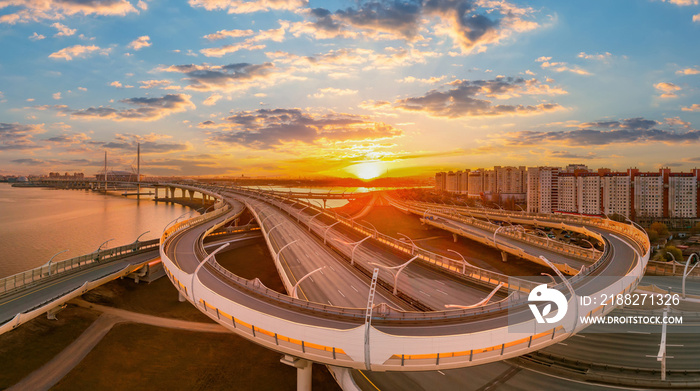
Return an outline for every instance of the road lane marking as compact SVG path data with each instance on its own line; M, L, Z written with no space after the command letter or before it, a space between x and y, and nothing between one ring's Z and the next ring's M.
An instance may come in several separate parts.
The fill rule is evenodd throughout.
M445 292L438 289L436 289L436 291L445 295L447 295L449 294Z
M352 289L359 293L359 291L352 285L350 285Z
M343 298L347 297L339 290L337 290Z
M419 290L419 292L429 297L431 297L431 295L427 294L429 293L424 292L421 290Z

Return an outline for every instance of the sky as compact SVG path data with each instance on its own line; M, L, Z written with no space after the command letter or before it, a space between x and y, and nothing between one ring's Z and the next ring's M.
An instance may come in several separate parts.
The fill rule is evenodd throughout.
M678 172L700 166L700 6L697 0L536 1L464 0L188 0L0 0L0 175L46 174L50 171L99 173L107 151L109 169L129 170L136 165L136 144L141 144L143 174L157 176L359 177L433 175L435 171L511 165L522 166L585 164L592 168L657 170L664 165Z

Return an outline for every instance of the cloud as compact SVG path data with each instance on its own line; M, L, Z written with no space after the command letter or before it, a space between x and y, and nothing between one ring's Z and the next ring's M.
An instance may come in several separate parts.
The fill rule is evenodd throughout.
M195 109L196 107L191 101L191 96L184 94L168 94L161 97L149 97L131 98L120 100L120 102L133 107L117 109L109 106L90 107L85 109L71 109L64 105L54 106L39 106L38 109L52 109L56 110L63 115L69 115L75 119L105 119L117 121L154 121L174 113L183 112L189 109Z
M500 77L493 80L456 80L445 85L448 88L430 90L425 95L397 100L392 104L393 107L404 111L423 112L434 117L452 118L482 116L529 115L561 110L564 108L556 103L546 103L535 105L520 105L500 104L494 105L492 101L477 98L477 96L499 99L509 99L526 95L559 95L568 93L562 89L542 83L535 79L511 78ZM389 102L376 102L370 106L380 108L388 106Z
M698 5L700 1L696 0L661 0L675 5L682 6L687 6Z
M219 94L213 94L203 101L203 103L204 105L211 106L215 105L223 96Z
M130 43L129 43L127 47L131 48L137 51L145 47L148 47L152 45L150 41L150 37L146 35L138 38Z
M369 140L378 140L402 136L402 131L384 123L370 121L368 117L350 114L332 113L323 115L313 114L297 109L261 109L254 111L242 111L225 118L225 122L219 126L220 130L209 130L209 141L215 144L228 145L232 144L253 149L277 149L288 143L296 143L325 145L336 142L363 142Z
M55 27L58 31L54 36L54 37L67 36L71 36L75 34L77 30L75 29L71 29L64 25L60 23L56 22L51 25L51 27Z
M172 137L171 136L153 133L145 135L140 135L125 133L123 134L115 134L114 140L108 142L100 143L100 147L115 150L119 150L131 152L137 149L137 144L141 145L142 154L149 154L154 153L158 154L187 151L193 148L187 143L161 141Z
M417 78L412 76L408 76L402 79L397 79L396 81L400 83L412 83L431 84L435 84L439 82L440 82L446 78L446 76L442 75L444 76L436 77L431 77L426 79L424 78Z
M359 2L356 8L349 7L335 12L322 8L307 9L303 13L309 20L292 24L290 29L295 35L308 34L317 39L345 38L384 39L400 39L410 42L425 40L424 34L434 34L440 37L449 37L462 54L485 51L488 45L497 44L516 33L528 31L538 28L539 24L531 20L534 9L518 7L506 1L484 0L479 1L467 0L375 0Z
M235 38L246 37L254 35L255 33L254 31L249 29L245 30L235 29L237 30L220 30L215 33L209 34L202 37L211 41L215 40L219 40L227 38Z
M357 90L347 89L341 89L331 87L319 89L316 93L308 95L310 97L317 98L321 98L333 96L345 96L357 94L358 92Z
M74 133L72 134L63 134L55 136L46 139L44 140L53 143L63 145L81 144L92 139L84 133Z
M118 81L114 81L110 83L110 86L112 86L116 88L133 88L133 86L131 85L124 85L120 82Z
M0 150L23 150L39 148L33 140L34 136L44 132L44 124L32 125L26 125L15 123L4 123L0 122Z
M552 57L547 57L543 56L536 59L535 62L540 62L541 68L546 69L550 69L556 72L569 72L581 75L591 75L591 73L577 66L570 66L565 62L551 62Z
M74 45L60 50L49 55L49 58L59 59L63 59L67 61L71 61L75 58L86 57L91 54L97 52L101 54L106 55L110 52L110 49L102 49L95 45L86 46L82 45Z
M57 93L52 94L53 99L56 100L60 100L62 97L62 93L60 92L55 92Z
M700 74L700 69L696 67L692 67L694 68L687 68L676 71L676 74L683 75L695 75Z
M674 92L681 90L681 87L669 82L661 82L654 85L654 87L662 93L661 98L677 98L677 94Z
M575 130L542 132L538 131L522 131L506 133L501 135L493 136L492 140L499 141L506 147L554 145L558 146L587 147L625 144L632 145L664 143L669 144L677 144L700 143L700 131L692 129L688 130L679 130L673 127L669 130L659 129L659 122L642 118L632 118L618 121L609 121L585 123Z
M148 89L157 88L167 90L178 90L182 88L176 85L172 85L172 82L169 80L146 80L137 82L143 85L138 87L144 89Z
M573 153L569 151L562 151L556 150L558 151L545 151L544 155L549 158L558 159L593 159L597 157L597 156L594 152L590 152L586 154L581 154ZM539 155L541 152L536 153Z
M198 91L222 91L226 92L243 91L253 87L260 87L273 84L276 80L284 78L290 79L291 77L275 67L271 62L260 64L237 63L220 66L204 64L200 65L188 64L190 65L175 65L158 69L162 71L182 73L186 76L183 80L187 81L190 84L185 88Z
M581 58L589 60L595 60L602 61L606 62L612 58L612 54L609 52L592 54L588 54L584 52L580 52L578 55L579 58Z
M37 33L38 32L34 32L31 36L27 37L31 40L34 41L42 40L45 39L45 36Z
M245 41L243 42L227 45L221 47L209 48L200 49L200 53L208 57L221 57L228 54L234 53L240 50L257 50L264 49L266 46L263 44L257 44L252 41Z
M241 14L272 10L287 10L291 11L307 6L307 0L188 0L191 7L202 7L209 11L218 10L225 10L230 14Z
M692 19L693 22L700 22L700 14L697 14L693 16Z
M142 10L147 10L148 8L148 4L142 0L139 0L136 6Z
M124 16L130 13L136 13L138 12L129 1L125 0L5 0L0 2L0 9L9 7L10 12L4 15L0 16L0 23L6 23L11 24L45 20L56 20L79 14L86 15Z
M686 111L693 112L700 111L700 104L692 104L691 106L687 107L682 107L682 111Z

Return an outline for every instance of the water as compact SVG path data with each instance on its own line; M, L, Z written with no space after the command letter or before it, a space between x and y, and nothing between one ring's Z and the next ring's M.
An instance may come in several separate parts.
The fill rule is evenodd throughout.
M58 255L54 261L70 258L94 251L106 240L113 238L104 248L132 243L142 232L151 231L140 238L141 241L158 238L166 224L192 209L176 204L156 203L149 197L136 198L81 190L57 190L41 188L12 188L8 183L0 183L0 278L21 272L45 264L53 255L62 250L69 249L66 253Z

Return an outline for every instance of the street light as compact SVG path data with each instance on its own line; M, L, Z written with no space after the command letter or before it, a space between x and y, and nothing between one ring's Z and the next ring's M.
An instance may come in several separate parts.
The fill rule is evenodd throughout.
M201 267L205 265L214 255L223 249L227 247L230 243L225 243L219 247L210 254L198 265L193 274L192 277L191 294L193 303L195 303L194 292L195 278L197 274Z
M280 223L276 225L269 230L267 232L267 236L270 237L271 232L276 228L284 224L284 222L283 222L281 223Z
M378 237L378 231L375 226L371 223L365 220L361 220L361 221L366 223L370 225L374 230L375 232L375 236Z
M571 299L574 305L576 312L574 317L574 321L571 333L575 333L578 319L578 304L575 292L569 281L563 275L546 257L540 255L539 258L545 262L548 266L554 270L557 275L561 278L564 284L565 284L571 295Z
M136 238L135 243L137 243L142 236L150 232L150 230L149 230L147 231L146 231L141 234Z
M685 265L684 270L682 281L682 298L686 298L685 290L686 282L686 278L689 273L700 263L700 255L699 257L697 253L692 253L688 258ZM691 260L693 257L697 258L695 265L689 270L687 270Z
M47 263L46 266L48 266L49 271L48 275L51 275L51 265L53 258L60 254L69 251L69 249L67 249L65 250L59 251L59 252L53 255Z
M326 236L330 229L337 224L341 223L339 222L341 221L336 221L336 222L328 226L324 232L323 239L324 237L324 243L325 245L327 241Z
M298 299L297 293L298 287L302 281L309 277L316 272L317 272L325 268L327 266L323 266L323 267L318 268L310 272L297 281L297 282L293 287L291 295L292 298Z
M404 234L400 233L397 232L397 234L404 237L410 241L412 246L411 250L411 254L412 256L415 252L416 246L414 242L411 238Z
M114 240L114 238L113 238L111 239L110 239L102 243L95 252L95 253L99 253L100 249L101 251L102 246L109 242L110 241Z
M376 263L370 262L369 264L375 265L375 266L383 268L391 273L394 277L394 285L393 294L396 295L398 290L398 278L401 272L413 261L419 257L415 256L405 263L404 264L392 267L388 267L384 265ZM395 272L394 274L394 270L398 270Z
M505 283L500 283L486 298L475 304L466 306L460 305L455 305L449 304L445 305L445 308L449 308L468 309L480 306L489 302L491 299L500 289L504 284Z
M275 258L276 262L279 263L279 260L281 252L286 248L291 245L297 242L299 240L295 240L285 245L276 253Z
M311 230L311 221L316 217L322 214L324 212L320 212L310 218L307 223L308 225L308 229L310 233Z
M312 205L308 205L298 211L298 217L297 215L298 221L299 222L300 222L300 218L302 211L303 211L311 206Z
M460 253L456 251L451 249L449 249L445 250L456 254L460 256L461 257L463 266L462 267L462 273L465 274L466 274L466 266L471 266L469 267L473 266L467 262L464 256Z
M354 265L354 253L357 247L363 242L372 237L373 236L369 235L368 236L361 240L357 242L355 242L353 248L351 252L351 266Z

